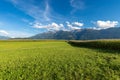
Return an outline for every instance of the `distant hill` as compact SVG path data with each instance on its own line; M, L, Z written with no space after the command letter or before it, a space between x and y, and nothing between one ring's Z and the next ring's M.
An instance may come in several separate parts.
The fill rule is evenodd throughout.
M0 40L9 39L11 37L4 36L0 36Z
M33 39L58 39L73 40L71 39L80 40L86 40L101 39L120 39L120 28L118 27L116 28L112 28L99 30L91 29L83 29L71 31L64 31L50 32L41 33L31 37L29 38Z
M63 39L68 40L75 39L75 38L74 34L70 31L59 31L55 32L47 32L38 34L34 36L30 37L30 39Z
M54 38L54 34L56 33L50 32L44 32L46 33L41 33L31 37L29 38L33 39L53 39Z

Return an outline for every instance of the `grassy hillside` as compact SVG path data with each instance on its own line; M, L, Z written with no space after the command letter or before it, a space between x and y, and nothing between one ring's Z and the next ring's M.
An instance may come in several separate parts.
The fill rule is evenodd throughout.
M85 48L81 47L76 47L72 46L65 42L61 41L35 41L37 42L31 41L28 42L24 41L7 41L0 41L0 80L119 80L120 78L120 56L119 52L109 53L111 52L103 52L98 50Z

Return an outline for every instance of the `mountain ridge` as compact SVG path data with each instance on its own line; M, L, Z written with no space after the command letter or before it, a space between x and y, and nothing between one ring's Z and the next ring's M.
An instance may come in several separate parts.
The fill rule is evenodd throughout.
M1 36L0 34L0 40L9 39L11 37L5 36Z
M71 40L75 39L73 40L87 40L102 39L120 39L120 27L115 27L117 28L111 28L98 30L92 29L82 29L70 31L62 31L62 30L54 32L50 32L40 33L34 36L28 38L33 39L60 39Z

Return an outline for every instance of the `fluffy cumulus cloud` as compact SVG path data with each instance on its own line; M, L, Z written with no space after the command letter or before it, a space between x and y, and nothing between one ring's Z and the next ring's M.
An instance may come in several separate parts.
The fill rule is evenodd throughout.
M33 25L34 28L45 29L49 31L53 31L64 30L64 25L62 24L58 24L54 22L50 24L44 25L38 22L35 22Z
M32 24L31 24L33 28L42 29L46 29L48 31L60 31L58 30L68 31L72 30L81 29L81 28L84 24L79 22L75 22L69 23L71 22L66 21L66 24L58 24L54 22L51 23L46 25L42 24L38 22L36 22Z
M100 20L96 22L97 26L102 29L108 29L106 28L116 27L118 25L118 21L102 21Z
M81 29L81 27L85 24L78 22L73 22L71 23L67 21L66 23L69 30L72 30Z
M8 32L4 30L0 30L0 35L5 36L9 34Z
M71 23L75 26L80 26L80 27L84 25L83 23L77 22L76 22Z

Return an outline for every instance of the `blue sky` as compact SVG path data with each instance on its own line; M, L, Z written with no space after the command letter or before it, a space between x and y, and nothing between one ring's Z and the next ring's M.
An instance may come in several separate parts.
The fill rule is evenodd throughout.
M68 31L73 30L85 28L101 29L105 29L113 27L119 27L120 17L120 0L0 0L0 35L4 36L17 37L26 37L34 35L38 33L40 33L48 31L55 31L64 30Z

